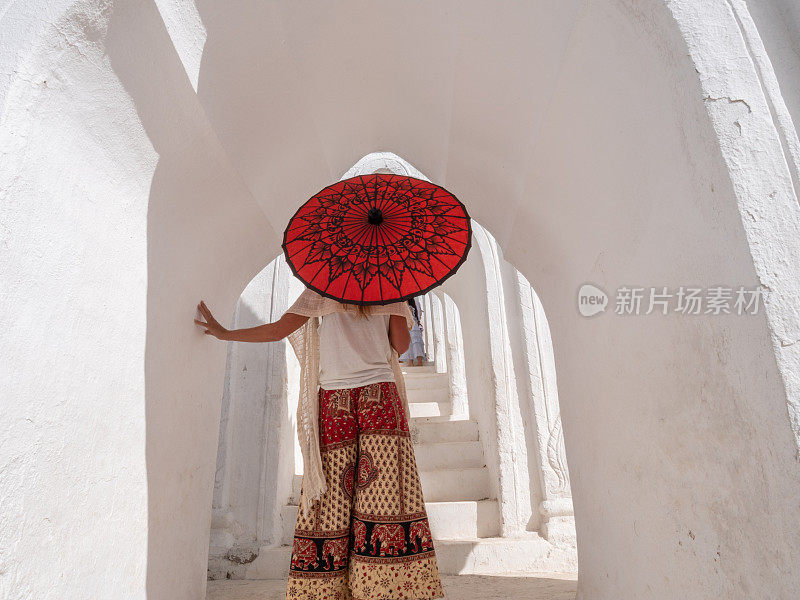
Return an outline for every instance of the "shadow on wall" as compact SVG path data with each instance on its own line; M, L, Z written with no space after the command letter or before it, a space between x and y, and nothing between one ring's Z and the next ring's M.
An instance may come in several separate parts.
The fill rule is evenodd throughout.
M205 587L204 571L197 569L207 562L212 481L207 475L214 472L220 409L219 393L208 394L208 389L221 390L226 345L201 334L189 322L200 299L205 299L221 321L226 322L240 291L280 244L277 235L229 162L207 120L154 3L133 3L118 3L110 10L105 49L115 74L134 103L138 117L159 159L152 179L147 216L147 314L145 360L146 455L148 507L146 587L148 598L160 598L179 581L181 598L200 598ZM197 525L176 528L175 521Z

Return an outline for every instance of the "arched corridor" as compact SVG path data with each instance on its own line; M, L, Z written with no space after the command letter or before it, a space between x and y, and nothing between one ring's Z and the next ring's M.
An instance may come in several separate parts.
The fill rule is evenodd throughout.
M800 597L798 510L800 427L800 218L796 103L782 100L797 85L796 2L765 0L752 17L744 0L535 0L530 2L330 3L188 0L35 0L7 3L0 13L0 124L1 256L5 430L1 457L4 563L0 596L202 599L206 586L226 347L198 333L190 320L200 298L228 322L244 287L280 252L280 233L297 205L373 151L393 151L453 192L496 240L497 248L537 291L551 330L580 564L580 600ZM609 290L619 286L757 286L769 294L763 311L751 318L721 314L580 317L575 292L587 281ZM512 390L532 388L534 379L516 360L534 349L510 337L489 348L494 357L479 380L495 403L477 441L514 419ZM516 461L499 442L494 469L502 524L547 535L532 519L536 502L505 503L503 488L523 491L537 465ZM489 329L510 321L508 301L491 306ZM463 298L449 290L463 324L471 318ZM475 399L469 383L481 370L465 368L469 407Z
M433 535L437 544L440 570L444 573L576 572L575 531L549 330L540 301L525 278L504 259L493 235L474 222L475 248L457 276L420 298L428 363L420 367L404 366L411 414L411 430ZM299 368L287 341L253 348L251 344L230 344L222 404L222 413L210 548L209 574L213 579L286 577L302 476L302 458L296 439L294 419ZM278 318L303 289L280 255L248 284L237 304L231 327L247 327ZM392 153L374 153L361 158L342 178L384 170L425 178L415 167Z

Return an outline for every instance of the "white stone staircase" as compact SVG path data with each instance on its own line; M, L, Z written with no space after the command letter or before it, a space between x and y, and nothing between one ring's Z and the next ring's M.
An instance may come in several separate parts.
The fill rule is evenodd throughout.
M554 547L536 534L520 539L499 538L501 525L498 501L491 497L491 488L476 421L453 416L447 373L437 373L431 364L418 367L403 367L410 410L412 438L440 571L444 574L492 574L510 572L535 572L569 570L573 568L567 555L564 563L553 553ZM259 555L247 568L247 579L283 578L287 576L293 533L297 515L301 476L294 476L292 497L281 512L283 528L282 547L262 547Z

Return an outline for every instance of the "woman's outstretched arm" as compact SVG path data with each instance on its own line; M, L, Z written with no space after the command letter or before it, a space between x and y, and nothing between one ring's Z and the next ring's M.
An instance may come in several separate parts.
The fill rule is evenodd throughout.
M206 329L204 333L214 336L221 340L230 341L257 342L270 342L279 340L284 338L299 328L307 321L309 317L288 312L283 315L278 321L248 328L229 330L219 324L203 301L198 304L198 309L205 319L205 322L194 318L196 324Z

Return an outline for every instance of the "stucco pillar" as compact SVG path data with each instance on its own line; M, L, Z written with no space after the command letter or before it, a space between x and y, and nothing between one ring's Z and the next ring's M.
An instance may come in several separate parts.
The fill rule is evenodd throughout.
M462 325L458 308L452 298L447 293L442 293L446 331L448 373L450 390L450 397L453 404L453 415L462 418L469 418L469 412L465 365Z

